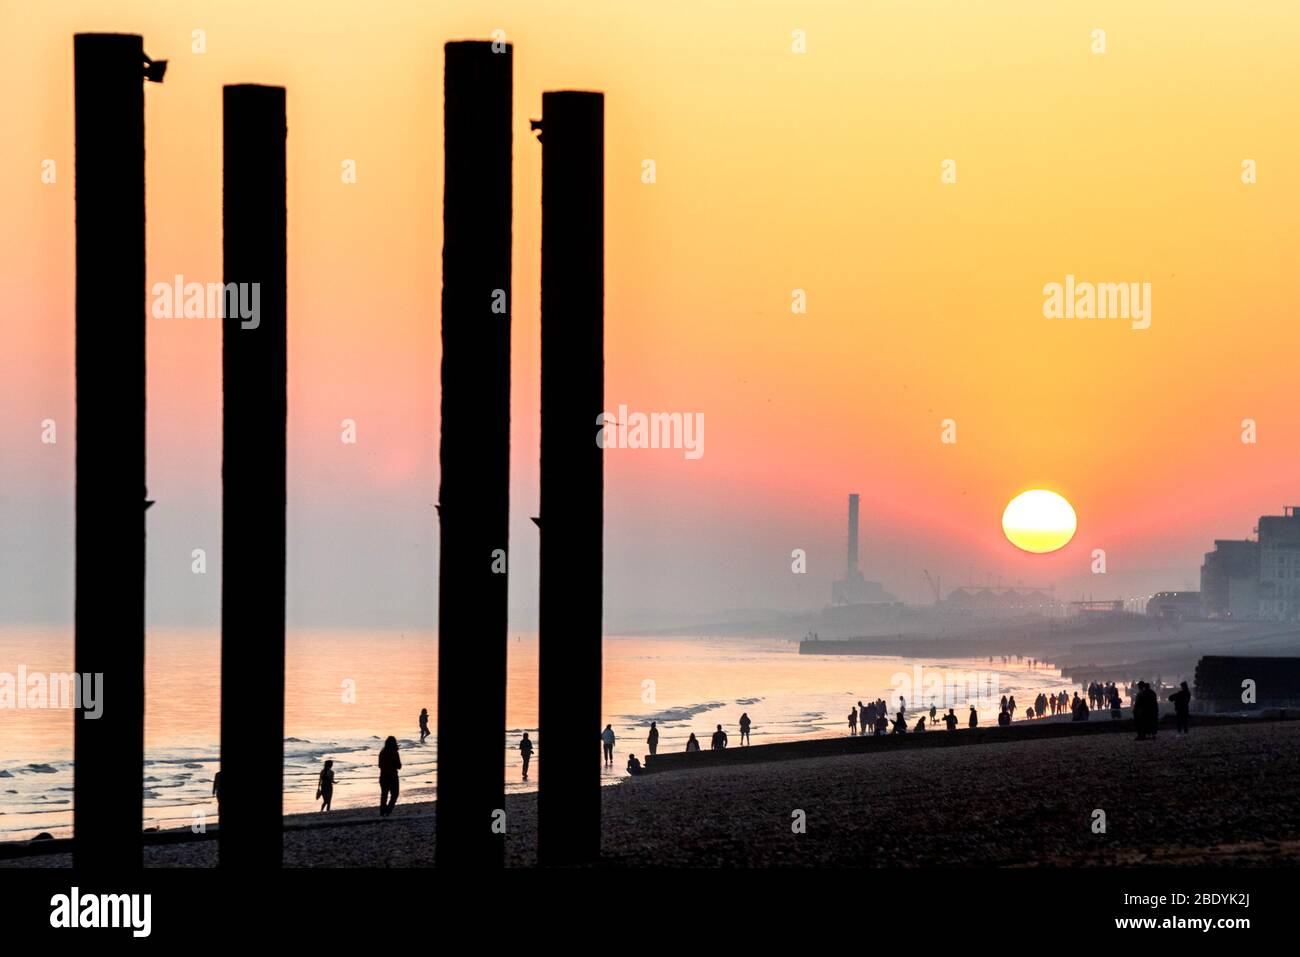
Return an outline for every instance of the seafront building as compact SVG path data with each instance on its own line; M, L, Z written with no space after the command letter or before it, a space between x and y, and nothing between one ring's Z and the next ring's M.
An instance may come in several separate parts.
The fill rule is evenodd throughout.
M1285 506L1282 515L1261 516L1255 529L1257 538L1240 540L1216 540L1214 550L1205 554L1201 572L1201 602L1204 616L1216 619L1290 621L1300 619L1300 517L1295 506Z

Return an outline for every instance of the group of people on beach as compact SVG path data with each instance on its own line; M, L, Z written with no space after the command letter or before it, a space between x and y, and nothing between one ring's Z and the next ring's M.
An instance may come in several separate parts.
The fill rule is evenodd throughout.
M1091 711L1109 707L1113 718L1120 718L1122 700L1116 683L1092 681L1082 697L1076 690L1071 698L1064 689L1059 695L1039 693L1025 714L1028 719L1070 712L1074 720L1088 720ZM850 735L908 734L906 698L899 696L899 708L891 719L886 701L880 698L865 704L860 699L847 717ZM398 799L401 762L397 737L388 736L378 755L381 818L390 816ZM1160 706L1157 693L1148 682L1137 680L1133 692L1133 717L1138 740L1156 736ZM1167 699L1174 705L1177 733L1188 734L1191 693L1186 681ZM318 776L316 798L322 802L320 811L331 811L335 781L334 760L326 760ZM932 701L928 714L931 729L941 721L948 731L956 731L960 721L952 707L941 717ZM612 766L616 736L610 723L600 734L605 766ZM527 780L535 745L525 731L518 746L523 764L523 780ZM998 726L1009 726L1017 708L1014 694L1001 697ZM728 746L729 736L719 723L711 735L710 750L723 750ZM651 722L646 742L649 750L647 759L657 754L660 735L656 720ZM738 720L740 744L749 745L752 720L745 711ZM636 754L629 754L626 769L630 775L639 776L645 769ZM421 744L430 736L427 709L422 709L418 720ZM690 733L685 748L687 754L703 750L694 732ZM213 781L213 795L220 806L222 774L218 770ZM923 712L910 730L914 733L927 731L926 716ZM969 728L978 727L978 713L972 703L966 720Z
M904 696L899 697L899 709L891 719L885 699L877 699L865 705L859 700L855 708L851 709L848 716L849 734L864 736L869 735L906 734L909 730L906 715L906 700ZM937 707L932 702L928 713L929 727L934 728L941 720L949 731L956 730L960 721L952 707L940 718ZM910 730L914 733L927 731L926 715L922 713ZM973 705L969 708L968 726L973 728L978 725L978 715Z
M391 815L399 796L400 788L398 773L402 766L397 738L391 735L386 738L377 758L380 791L379 814L385 818ZM332 800L336 779L333 759L326 759L318 776L315 798L322 802L319 811L324 812L332 810ZM421 745L431 734L428 724L429 717L427 709L422 709L418 718ZM214 793L218 793L220 772L214 782ZM527 769L527 759L525 759L525 778Z
M611 724L607 724L601 734L604 762L606 766L612 766L614 746L616 742L616 736ZM752 721L747 712L742 712L738 722L740 745L745 746L751 744L751 735ZM722 725L717 723L711 737L710 750L724 750L728 745L729 738ZM648 749L647 760L657 754L659 739L659 732L656 721L652 720L646 741ZM629 754L626 769L629 774L635 776L640 775L644 769L636 754ZM690 732L684 749L686 753L701 752L701 745L694 732Z

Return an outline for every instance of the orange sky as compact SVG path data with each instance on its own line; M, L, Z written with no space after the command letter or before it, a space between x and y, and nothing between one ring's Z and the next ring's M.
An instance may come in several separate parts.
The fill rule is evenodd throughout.
M7 529L0 568L69 607L71 572L73 253L72 33L91 30L141 32L150 55L171 60L165 83L146 89L149 280L220 280L221 84L282 83L289 89L290 611L305 618L427 618L434 564L442 163L442 42L504 30L515 49L513 601L527 610L535 592L536 475L540 149L527 130L545 88L598 88L607 94L607 406L705 413L706 455L622 450L607 453L607 591L610 610L822 605L842 564L844 495L863 494L863 567L902 596L924 598L923 566L954 583L991 574L1109 597L1196 584L1196 567L1213 538L1248 535L1257 515L1300 500L1300 414L1296 405L1300 136L1300 8L1292 3L1094 2L1085 10L1035 3L602 3L66 2L36 5L0 0L6 145L0 156L0 282L4 305L0 375L0 508ZM220 339L216 323L178 319L150 321L150 607L210 616L218 583L190 575L190 548L206 547L219 568ZM1044 319L1042 287L1070 273L1085 281L1152 283L1153 323ZM1014 493L1038 485L1062 491L1080 516L1075 542L1052 556L1021 555L1002 538L998 518ZM1108 576L1089 575L1091 549L1107 549ZM809 574L790 574L791 549L809 551ZM39 443L41 419L60 423L58 445ZM342 418L358 421L358 446L338 441ZM1258 443L1240 442L1241 419L1258 420ZM957 444L940 443L942 419L957 421ZM794 288L807 290L807 314L790 313ZM57 161L57 183L41 184L41 160ZM1241 183L1242 159L1257 161L1258 183ZM341 183L342 160L357 161L358 183ZM207 53L191 53L192 30L206 30ZM957 183L940 182L943 160L956 160ZM791 52L792 30L806 30L807 53ZM645 158L656 161L657 183L640 182ZM1107 53L1091 52L1096 28L1106 30Z

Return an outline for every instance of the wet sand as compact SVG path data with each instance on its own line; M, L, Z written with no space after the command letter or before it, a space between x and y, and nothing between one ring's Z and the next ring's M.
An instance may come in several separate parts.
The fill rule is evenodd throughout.
M1080 867L1149 864L1300 865L1300 721L1204 727L1183 738L1163 729L1156 739L1140 742L1127 734L1108 734L718 766L645 776L603 789L603 863L608 866L731 867L800 866L866 867L1003 866ZM286 818L285 863L289 867L350 866L381 867L430 866L434 863L434 804L402 804L388 821L357 810ZM507 866L535 865L536 793L507 796ZM214 866L215 839L146 847L147 866ZM68 866L67 853L4 862L4 866ZM792 832L793 813L803 811L806 833ZM1096 809L1105 812L1106 833L1093 832Z

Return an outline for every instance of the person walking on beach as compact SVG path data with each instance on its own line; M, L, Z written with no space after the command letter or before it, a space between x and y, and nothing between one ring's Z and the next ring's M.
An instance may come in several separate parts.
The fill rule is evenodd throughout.
M947 714L943 719L948 731L954 731L957 729L958 721L953 708L950 708Z
M686 753L697 752L701 750L700 745L694 733L692 731L689 735L685 748Z
M652 721L647 740L647 744L649 748L649 755L654 756L657 752L657 746L659 738L659 734L656 722Z
M381 790L380 815L385 818L390 816L399 794L399 783L398 772L402 766L398 750L398 744L395 736L389 736L379 754L377 763L380 771L379 781Z
M717 724L716 730L712 736L711 745L711 750L721 750L727 748L727 735L723 730L721 724Z
M750 735L751 721L747 713L742 714L739 720L740 742L742 746L751 744Z
M1180 690L1169 696L1168 700L1175 704L1176 718L1176 731L1180 734L1187 734L1189 730L1189 707L1191 696L1187 681L1181 681Z
M848 715L848 722L851 736L856 736L858 724L858 712L856 708L853 708Z
M316 798L323 801L320 811L324 812L331 809L332 798L335 776L333 769L333 759L325 761L319 776Z
M971 705L969 709L968 727L972 729L976 728L978 724L978 716L974 705Z
M611 724L607 724L601 735L601 739L603 744L604 759L606 766L612 766L613 762L613 755L616 737Z
M859 722L864 729L869 726L869 716L867 707L859 700L857 705L859 713Z
M936 717L937 713L935 704L934 704L933 699L931 705L929 712L930 725L933 726L936 722Z
M421 710L418 721L420 736L420 742L422 745L431 733L428 726L428 722L429 718L427 708Z
M524 731L518 747L520 751L523 765L522 776L524 780L528 780L529 767L533 751L533 744L530 739L528 732Z
M212 794L216 799L218 807L218 815L220 815L221 801L221 772L219 769L215 774L213 780Z

